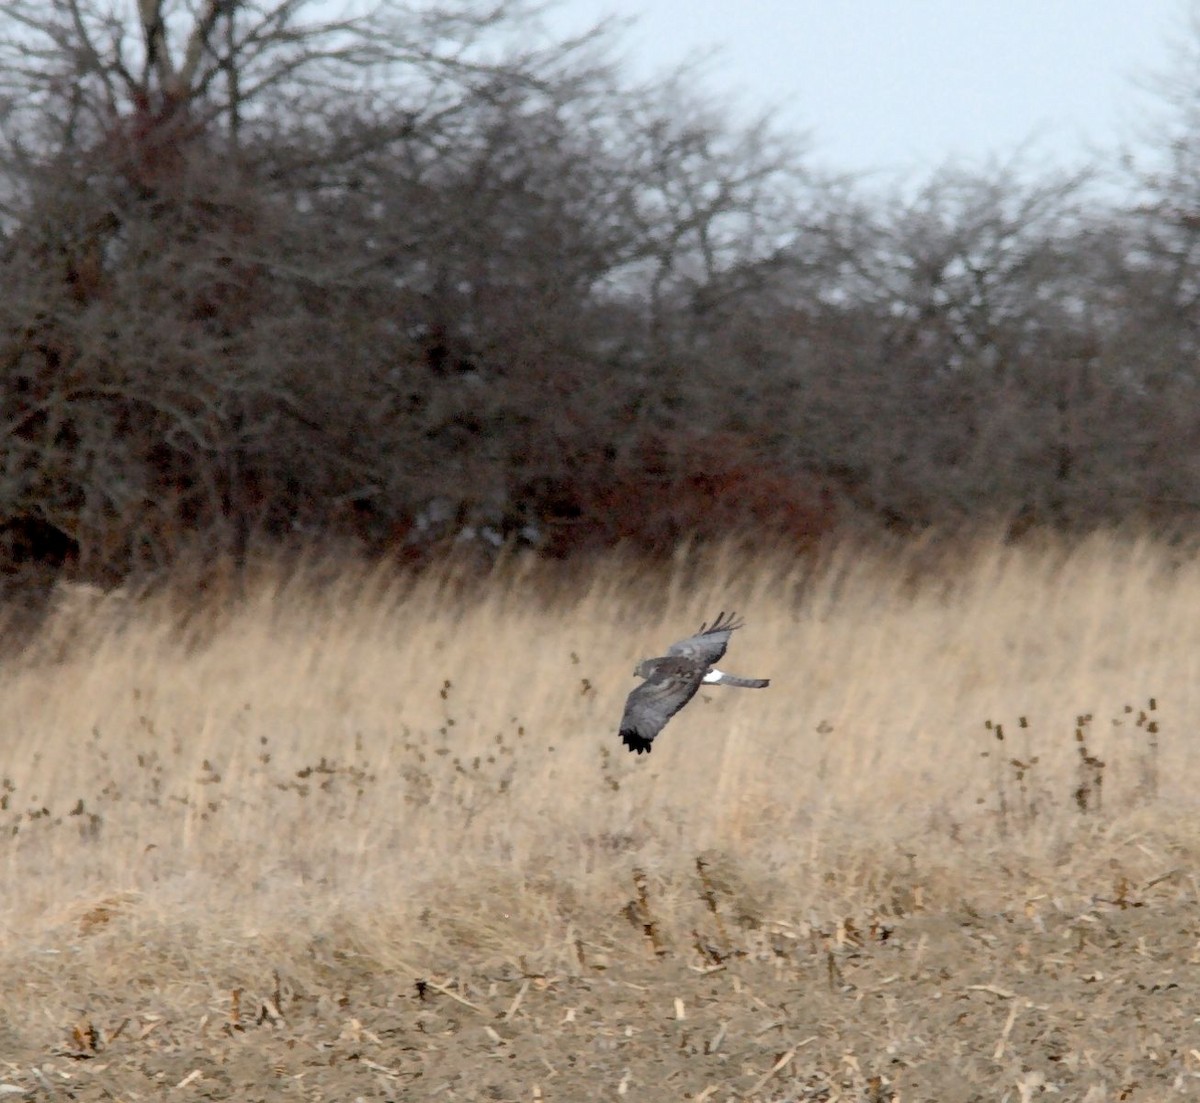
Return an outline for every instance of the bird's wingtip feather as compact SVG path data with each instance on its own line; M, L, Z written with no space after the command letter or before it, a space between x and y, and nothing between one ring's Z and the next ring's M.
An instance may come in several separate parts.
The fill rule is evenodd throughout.
M641 736L634 730L630 729L622 729L620 733L623 743L633 752L638 754L649 753L651 749L652 741Z

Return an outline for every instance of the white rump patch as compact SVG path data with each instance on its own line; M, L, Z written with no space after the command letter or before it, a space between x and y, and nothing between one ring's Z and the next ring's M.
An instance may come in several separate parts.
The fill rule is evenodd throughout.
M713 667L703 678L703 682L708 683L717 683L721 681L724 676L724 673Z

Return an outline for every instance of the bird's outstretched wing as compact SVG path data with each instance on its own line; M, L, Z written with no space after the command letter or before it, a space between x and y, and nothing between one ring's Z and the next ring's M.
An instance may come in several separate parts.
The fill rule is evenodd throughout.
M721 612L711 626L701 624L701 629L696 634L672 644L666 654L684 656L706 665L713 665L724 655L732 632L741 627L743 622L736 620L735 615Z
M696 693L701 683L701 671L692 676L663 677L645 681L631 692L627 699L620 729L621 739L629 749L639 754L650 752L652 742L666 724Z

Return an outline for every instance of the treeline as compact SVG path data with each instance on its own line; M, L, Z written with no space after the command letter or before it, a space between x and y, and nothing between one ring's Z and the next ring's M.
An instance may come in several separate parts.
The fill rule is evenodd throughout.
M239 558L254 543L346 539L369 550L417 560L465 543L485 549L516 541L559 556L618 543L662 551L682 538L743 532L804 542L845 524L912 530L984 520L1079 529L1126 519L1189 525L1200 504L1200 195L1200 133L1183 89L1170 97L1147 169L1112 163L1130 202L1100 200L1090 178L944 170L906 198L881 197L813 170L809 151L765 120L738 125L712 106L688 72L637 85L618 70L607 28L567 42L550 39L522 3L380 4L358 17L322 22L328 6L297 0L141 0L126 17L99 0L8 0L0 9L0 569L12 579L40 567L102 582L173 564L182 555Z

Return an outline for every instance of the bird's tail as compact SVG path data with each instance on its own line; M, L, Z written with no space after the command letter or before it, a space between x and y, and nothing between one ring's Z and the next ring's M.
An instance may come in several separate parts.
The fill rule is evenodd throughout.
M720 671L719 677L714 680L718 684L744 688L767 688L770 683L769 679L755 679L736 676Z

